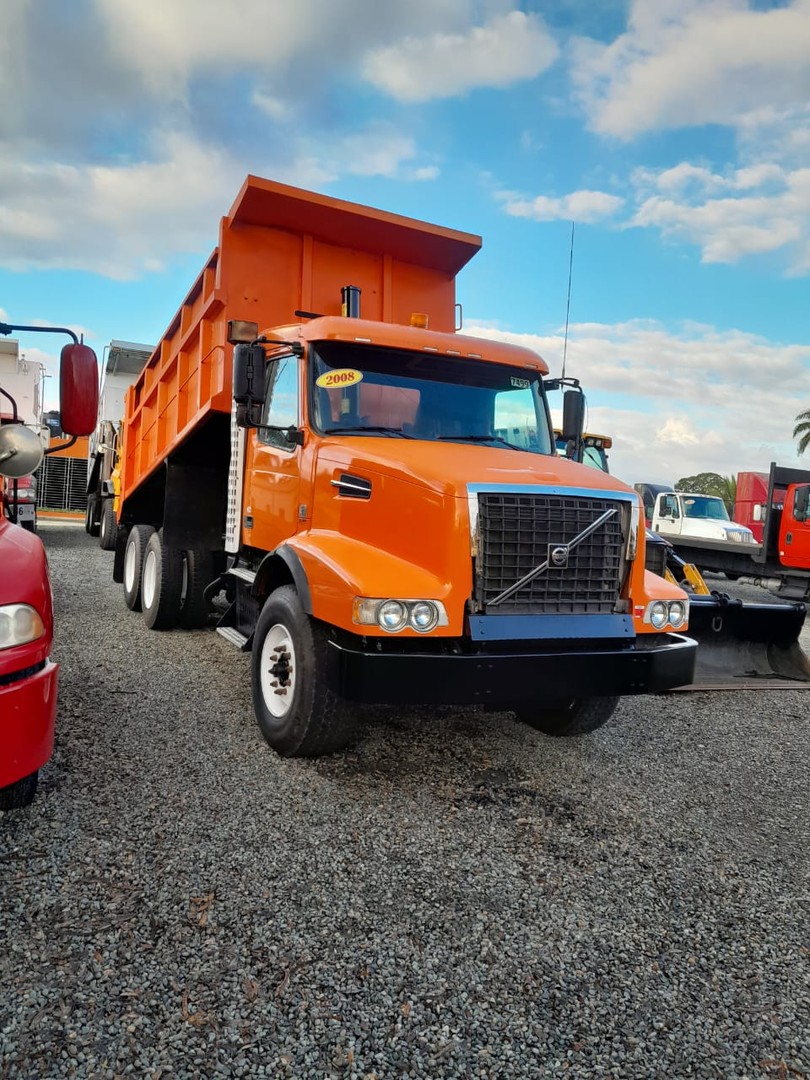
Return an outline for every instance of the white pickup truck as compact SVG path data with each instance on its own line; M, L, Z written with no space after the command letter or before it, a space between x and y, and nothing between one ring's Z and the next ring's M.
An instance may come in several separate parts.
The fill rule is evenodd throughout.
M754 536L749 528L731 520L722 499L716 496L674 491L661 491L656 494L652 510L650 528L664 537L677 537L684 536L729 542L754 543Z

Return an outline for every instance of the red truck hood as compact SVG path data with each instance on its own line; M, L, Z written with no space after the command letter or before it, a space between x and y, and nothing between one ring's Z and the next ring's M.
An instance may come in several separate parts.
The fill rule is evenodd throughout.
M45 619L47 628L51 626L51 593L44 547L38 536L0 516L0 604L25 603L35 607Z

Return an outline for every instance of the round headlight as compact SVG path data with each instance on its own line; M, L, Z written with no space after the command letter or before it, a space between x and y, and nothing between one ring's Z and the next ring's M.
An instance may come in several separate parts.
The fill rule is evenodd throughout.
M685 622L687 609L685 604L681 601L672 601L669 606L669 619L670 623L674 628L678 628Z
M438 611L435 605L426 601L419 601L412 605L410 613L410 624L416 631L423 632L427 632L433 629L436 625L438 621Z
M377 612L377 621L381 628L389 632L396 632L402 629L406 625L408 618L408 614L407 609L404 604L396 600L386 600L379 605Z
M668 605L662 601L657 601L652 604L650 611L650 623L657 629L661 629L669 620L669 612Z

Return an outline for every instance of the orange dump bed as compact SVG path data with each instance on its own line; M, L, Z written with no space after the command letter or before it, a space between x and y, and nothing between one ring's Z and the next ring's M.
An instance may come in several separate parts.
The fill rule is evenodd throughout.
M479 237L249 176L228 215L221 220L219 242L136 382L127 392L123 428L122 494L133 492L210 414L231 412L232 351L226 340L228 320L256 321L261 329L299 321L296 311L322 315L341 315L341 287L351 285L360 288L363 318L407 324L413 311L428 314L430 329L451 332L455 329L455 276L482 245Z

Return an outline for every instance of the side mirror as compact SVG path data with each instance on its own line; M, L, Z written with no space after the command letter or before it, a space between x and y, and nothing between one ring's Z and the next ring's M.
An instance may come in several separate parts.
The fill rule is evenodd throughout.
M233 353L233 397L237 405L248 405L263 404L265 395L266 357L262 345L236 344Z
M806 522L808 515L808 503L810 499L810 486L804 485L796 489L794 508L795 507L794 515L797 521L802 522Z
M563 438L566 442L572 440L577 444L581 438L584 427L585 403L584 395L575 389L564 392L563 399L562 432Z
M41 440L35 432L21 424L14 423L0 426L0 476L5 476L11 479L19 479L33 473L40 465L44 456L44 448Z
M60 416L62 429L65 434L73 436L89 436L96 427L98 410L99 376L97 357L93 350L84 344L71 344L63 347L60 360Z
M752 509L752 520L755 522L762 522L764 519L763 508L762 504L755 504Z

